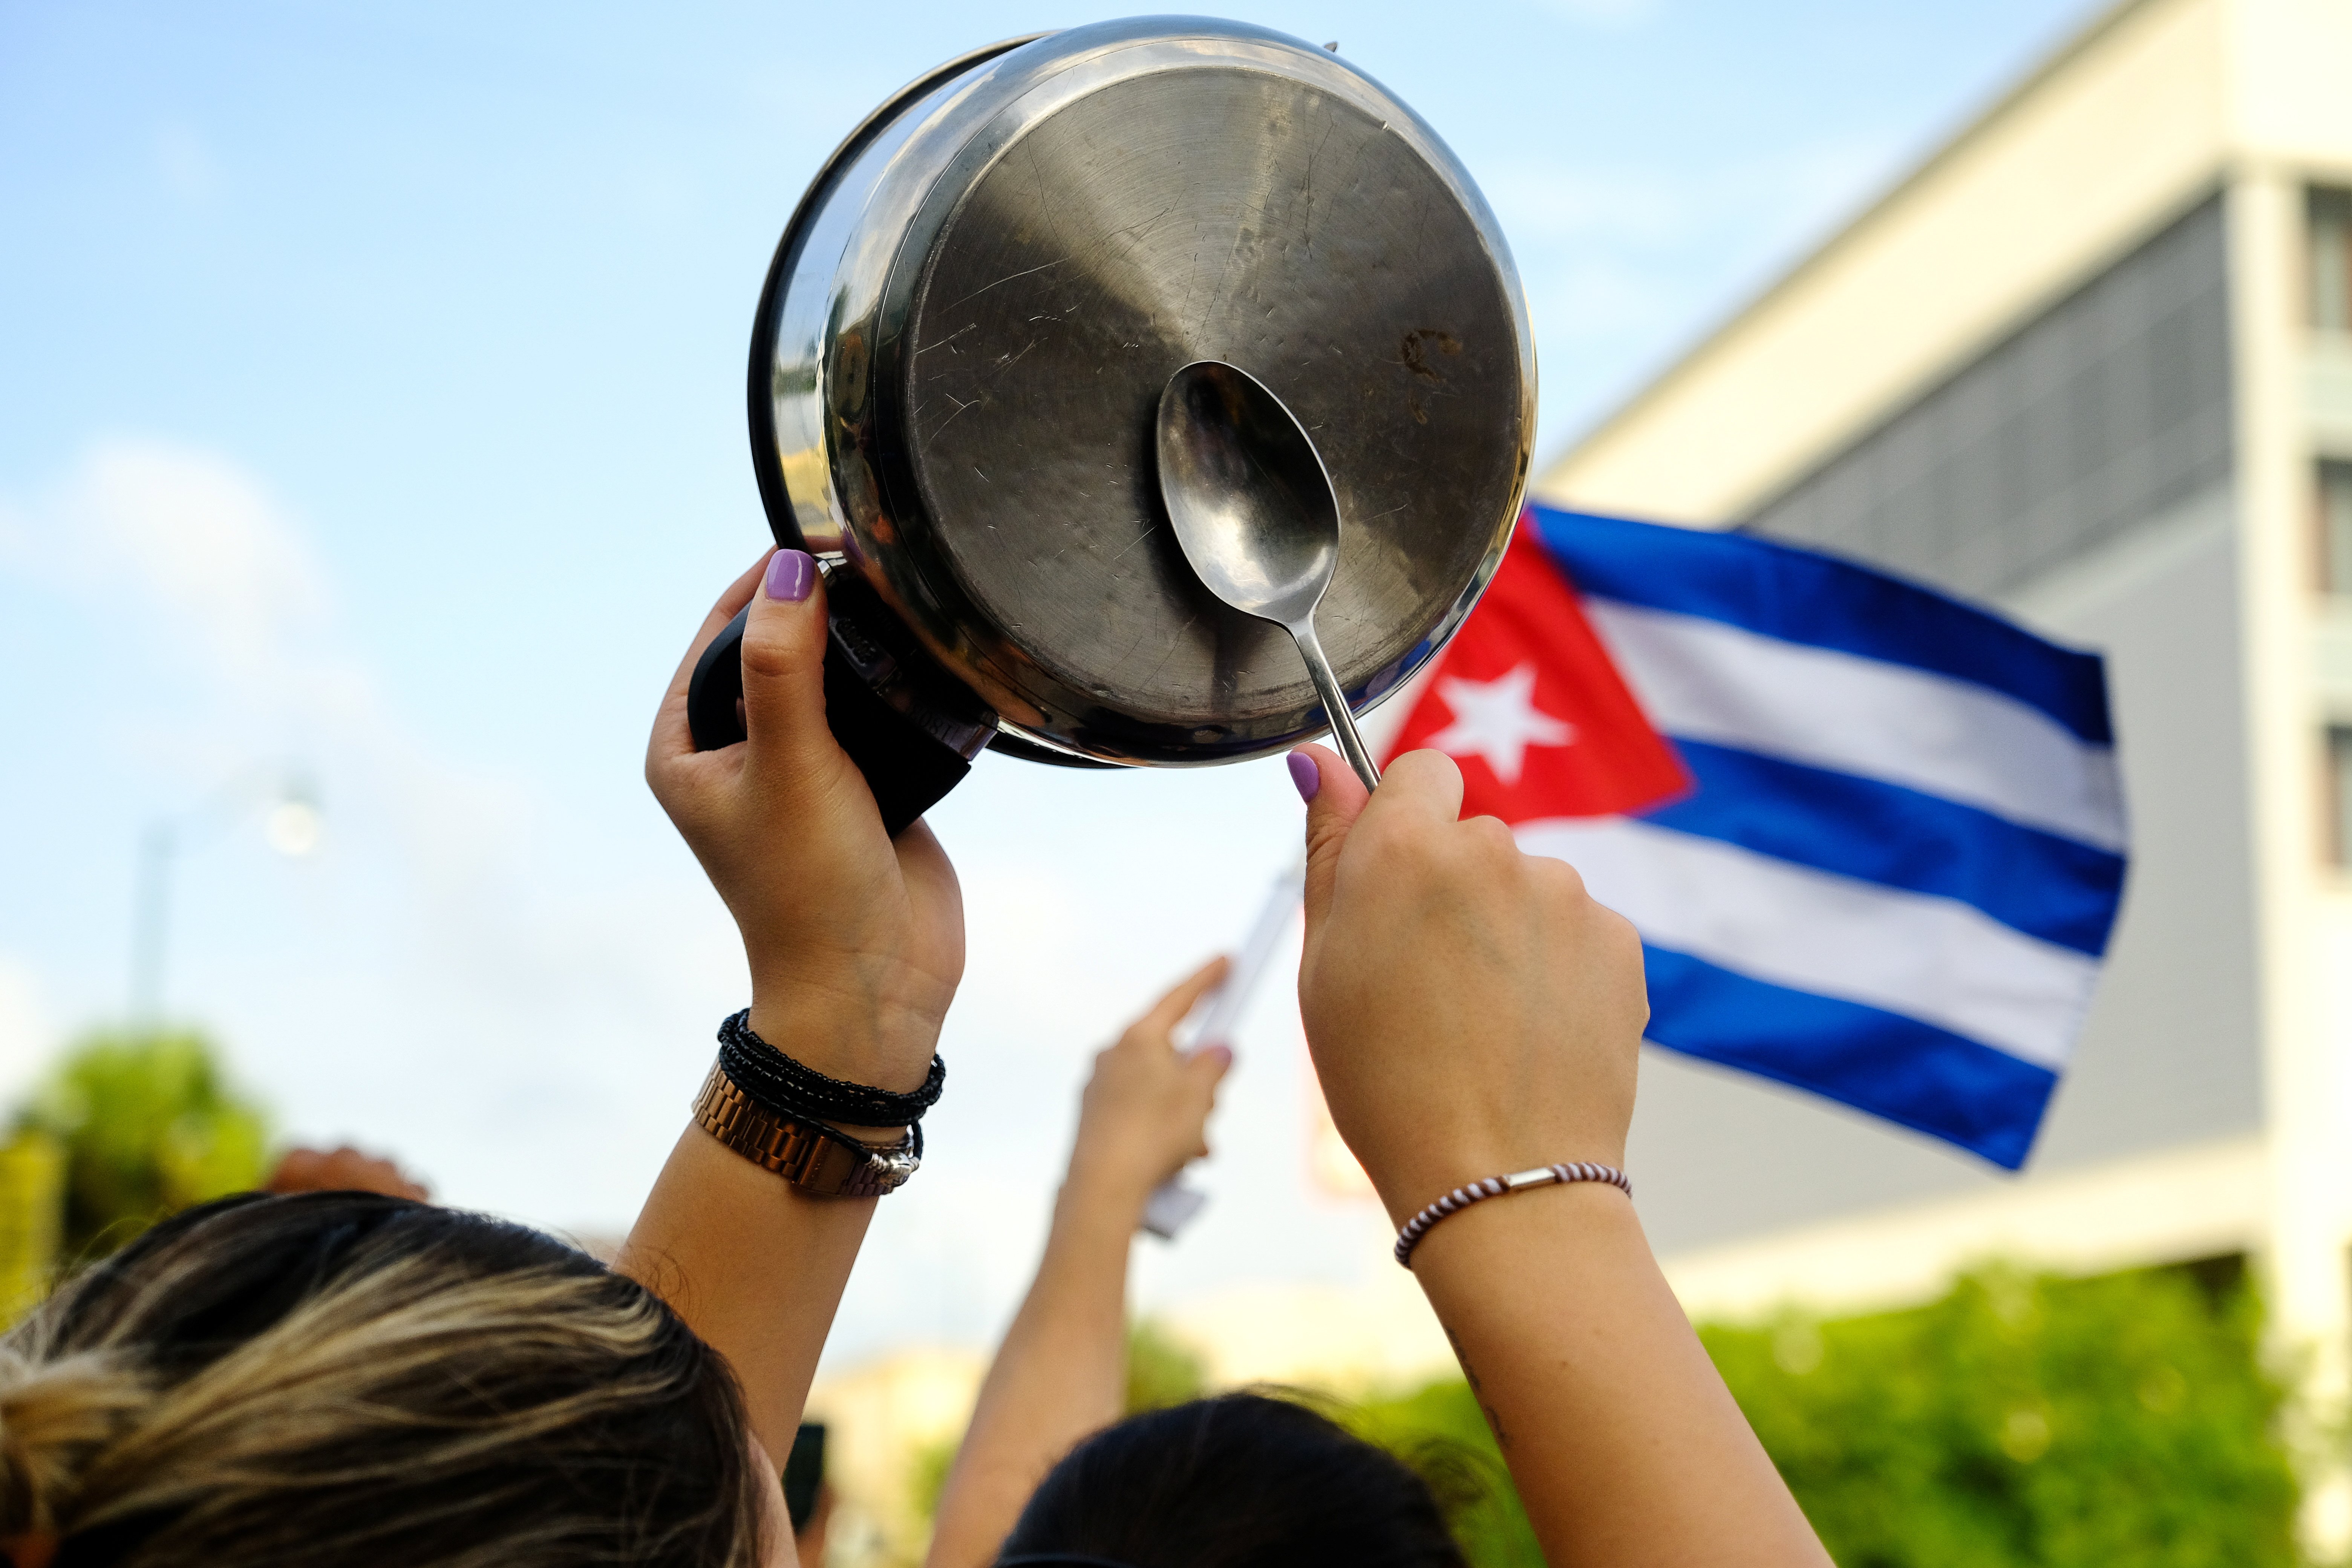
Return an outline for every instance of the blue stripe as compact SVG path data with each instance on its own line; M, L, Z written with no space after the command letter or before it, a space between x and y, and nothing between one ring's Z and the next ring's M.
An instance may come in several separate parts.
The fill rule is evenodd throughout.
M1737 845L1766 855L1860 880L1964 902L2017 931L2096 958L2104 953L2121 900L2126 862L2119 856L1958 804L1902 786L1677 737L1670 737L1696 782L1693 794L1639 816L1656 826Z
M2038 710L2091 744L2113 744L2101 658L2096 655L2056 647L1995 614L1844 559L1746 534L1666 526L1538 507L1532 508L1538 538L1580 593L1722 622L1779 639L1900 665L1990 688Z
M1927 1024L1865 1005L1770 985L1676 952L1644 945L1652 1014L1646 1037L1659 1045L1804 1089L1963 1147L2008 1170L2022 1166L2057 1079L2049 1070Z

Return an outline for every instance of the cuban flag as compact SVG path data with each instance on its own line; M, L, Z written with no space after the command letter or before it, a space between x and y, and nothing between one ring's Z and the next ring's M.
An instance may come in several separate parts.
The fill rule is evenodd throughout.
M2006 1169L2021 1165L2088 1010L2122 894L2127 843L2101 659L2048 643L1994 614L1846 561L1760 539L1531 508L1490 589L1409 710L1391 753L1429 745L1455 756L1465 773L1465 815L1496 815L1526 847L1575 864L1595 897L1631 919L1644 939L1654 1044L1792 1084L1959 1145Z

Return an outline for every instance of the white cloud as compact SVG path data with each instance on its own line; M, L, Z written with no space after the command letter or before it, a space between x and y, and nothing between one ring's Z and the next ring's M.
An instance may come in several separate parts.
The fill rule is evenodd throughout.
M1855 135L1734 156L1694 173L1645 164L1593 165L1533 153L1480 169L1477 174L1518 260L1547 372L1543 435L1546 446L1614 403L1686 342L1693 323L1720 319L1865 200L1891 172L1901 146L1885 135Z
M303 535L254 477L215 452L151 439L115 437L90 444L65 481L12 521L13 551L50 579L163 618L165 635L210 661L219 676L238 683L270 682L307 661L331 622L333 606L324 573Z
M247 468L218 452L147 438L95 441L60 480L24 504L0 503L0 572L45 595L62 637L101 644L105 679L123 694L68 742L82 768L97 755L136 776L130 807L185 821L187 895L175 909L166 1004L197 1005L225 1032L237 1064L301 1137L351 1137L415 1159L450 1197L564 1222L627 1214L637 1176L624 1153L583 1180L562 1173L578 1137L627 1149L633 1133L666 1143L675 1121L641 1105L648 1039L693 1049L707 996L739 991L740 961L724 915L680 851L674 872L651 874L564 852L610 841L609 824L549 823L563 809L550 779L489 768L428 745L386 700L373 660L352 644L330 576L305 529ZM264 807L289 763L321 787L324 846L297 868L271 856L263 840ZM136 829L119 795L88 819L52 826L94 845ZM255 926L226 938L196 913L235 896ZM62 973L80 966L79 952L26 949L25 963ZM319 1049L320 1019L331 1019L332 1050ZM510 1133L493 1124L521 1108Z
M1603 245L1664 253L1704 247L1710 237L1746 242L1731 248L1749 254L1759 235L1773 238L1815 228L1855 205L1891 165L1895 148L1883 136L1823 141L1714 163L1696 175L1641 167L1598 168L1540 157L1517 160L1482 172L1481 184L1520 250L1559 245Z
M1530 160L1508 164L1488 174L1482 186L1509 231L1525 245L1531 240L1552 242L1595 238L1654 245L1669 245L1683 237L1702 211L1690 190L1654 173L1627 170L1596 170Z
M221 184L220 167L205 142L193 129L181 123L163 127L156 134L155 148L156 166L167 189L183 203L191 205L205 205L217 194Z

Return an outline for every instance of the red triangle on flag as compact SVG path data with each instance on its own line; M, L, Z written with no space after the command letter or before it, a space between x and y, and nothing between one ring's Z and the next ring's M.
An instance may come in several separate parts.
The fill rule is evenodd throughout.
M1465 776L1464 818L1487 814L1510 823L1554 817L1614 815L1643 809L1689 791L1693 781L1668 742L1653 728L1584 616L1571 584L1537 538L1531 521L1524 516L1496 576L1468 620L1449 645L1382 763L1406 751L1433 747L1454 757Z

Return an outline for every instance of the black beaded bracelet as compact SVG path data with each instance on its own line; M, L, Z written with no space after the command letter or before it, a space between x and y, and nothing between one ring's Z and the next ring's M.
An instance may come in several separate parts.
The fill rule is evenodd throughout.
M911 1093L898 1093L834 1079L791 1058L751 1030L747 1008L725 1019L719 1031L720 1066L748 1099L775 1115L822 1123L872 1127L915 1127L942 1092L945 1067L935 1053L923 1086Z

